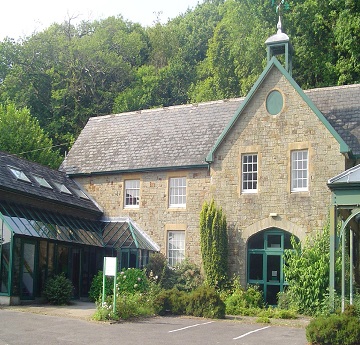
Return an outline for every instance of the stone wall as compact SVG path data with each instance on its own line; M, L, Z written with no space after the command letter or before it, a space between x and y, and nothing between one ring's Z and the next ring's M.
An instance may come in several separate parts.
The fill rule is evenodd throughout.
M322 229L327 220L330 201L330 192L326 184L328 179L345 170L345 158L340 152L339 144L289 82L277 69L273 68L246 107L240 117L215 154L215 158L211 168L211 191L217 203L224 209L231 232L231 270L239 274L245 284L246 274L246 243L250 236L262 230L274 227L290 232L303 240L308 233ZM290 192L290 153L296 149L309 149L309 190L305 192ZM245 153L258 153L258 193L242 194L241 189L241 156ZM282 111L277 115L270 115L266 109L266 98L269 92L275 89L283 94L284 102Z
M200 263L201 257L199 243L200 239L198 227L200 214L203 202L209 199L209 188L210 180L208 168L204 168L191 171L187 170L175 171L152 172L98 176L76 178L103 209L106 217L118 217L130 216L160 247L162 253L166 255L167 231L174 230L185 230L185 242L186 244L185 253L193 262ZM186 208L169 208L168 195L168 183L170 177L186 177L187 185ZM140 179L140 204L138 208L124 208L124 181L128 179Z

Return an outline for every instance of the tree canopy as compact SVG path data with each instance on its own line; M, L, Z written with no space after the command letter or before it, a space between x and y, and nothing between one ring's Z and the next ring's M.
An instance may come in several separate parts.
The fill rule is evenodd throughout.
M276 32L277 16L275 9L277 0L204 0L201 4L165 24L158 22L148 28L125 20L120 16L93 21L85 21L73 26L71 17L60 24L54 24L42 31L18 40L7 38L0 42L0 104L10 100L18 109L27 108L56 145L66 143L62 150L68 150L90 117L118 112L243 96L248 92L266 64L265 40ZM282 13L282 21L295 49L293 77L303 89L354 83L360 82L360 4L358 0L289 0L289 10Z
M39 125L37 119L31 116L29 110L25 108L21 109L17 109L14 104L10 103L0 104L0 144L1 150L18 155L23 158L56 168L61 164L61 157L58 150L54 150L52 141Z

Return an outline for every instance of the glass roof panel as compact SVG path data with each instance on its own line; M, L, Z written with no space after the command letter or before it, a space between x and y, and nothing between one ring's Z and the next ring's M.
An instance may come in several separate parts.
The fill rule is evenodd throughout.
M53 189L52 186L48 183L46 179L42 177L37 175L33 175L34 178L40 186L51 189Z
M88 200L89 198L82 190L75 188L73 188L74 192L81 198L86 199Z
M30 180L22 170L14 167L9 166L10 171L11 171L15 178L23 181L31 183L31 181Z
M75 217L61 215L45 211L43 211L1 203L0 206L0 217L11 230L15 234L20 234L34 237L38 237L69 242L104 247L103 243L101 239L101 231L100 227L94 229L94 222L83 220L79 223Z
M63 193L67 194L72 195L71 191L63 184L57 182L53 182L60 192Z

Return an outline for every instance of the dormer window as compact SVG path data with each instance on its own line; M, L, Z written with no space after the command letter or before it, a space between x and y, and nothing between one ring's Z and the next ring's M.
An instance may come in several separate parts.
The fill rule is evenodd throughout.
M49 188L49 189L53 189L51 185L48 183L46 179L42 177L37 175L33 175L34 178L38 184L42 187Z
M29 179L23 171L17 168L8 166L10 167L9 168L12 173L16 179L27 182L31 183L30 179Z
M56 182L54 182L55 185L61 193L66 193L64 194L72 195L71 191L63 184Z

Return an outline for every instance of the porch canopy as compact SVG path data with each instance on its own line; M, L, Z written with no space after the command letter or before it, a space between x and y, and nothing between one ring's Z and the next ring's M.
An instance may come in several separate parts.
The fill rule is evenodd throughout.
M107 220L102 220L103 233L103 237L104 245L108 248L110 247L117 250L122 249L143 249L151 251L159 251L160 249L156 243L143 231L141 229L131 218L127 217L121 217L117 218L111 218Z
M345 306L345 292L346 284L345 280L346 262L346 247L349 248L350 261L349 274L350 272L349 287L349 300L351 305L353 301L354 266L357 267L358 263L354 261L354 235L359 239L360 229L359 225L360 219L360 164L334 177L328 181L328 186L332 192L332 206L330 210L330 294L332 306L334 307L335 279L335 270L336 252L338 240L342 242L342 272L341 283L342 309L344 312ZM345 243L348 237L349 243ZM341 230L338 232L338 227Z
M2 232L0 228L0 236L3 232L5 227L14 235L20 235L74 243L114 249L142 249L152 251L159 251L158 245L149 238L131 218L119 218L112 220L96 221L84 219L62 214L34 208L27 206L23 206L4 202L0 202L0 221Z

